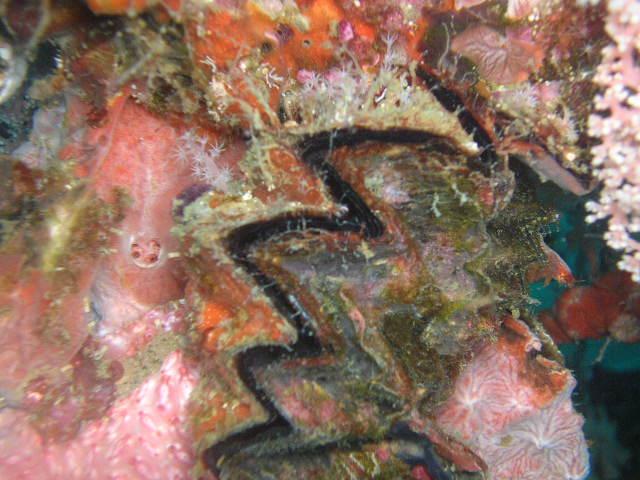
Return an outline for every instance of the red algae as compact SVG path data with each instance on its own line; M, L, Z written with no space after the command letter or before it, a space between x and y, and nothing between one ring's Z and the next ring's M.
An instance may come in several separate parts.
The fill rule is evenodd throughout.
M541 320L556 342L563 343L587 339L597 339L604 338L609 336L615 340L630 343L640 341L640 304L638 300L638 285L631 280L631 275L625 272L615 271L604 275L591 286L579 286L568 289L557 300L552 311L542 312L540 316Z

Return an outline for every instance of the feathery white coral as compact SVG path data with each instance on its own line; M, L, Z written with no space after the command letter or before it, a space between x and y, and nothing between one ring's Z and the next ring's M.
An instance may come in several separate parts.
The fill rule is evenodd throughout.
M604 184L598 202L588 202L587 209L592 213L587 218L588 222L608 218L608 231L604 236L610 247L623 252L618 268L631 272L635 281L640 283L640 89L640 65L637 60L640 55L640 0L611 0L608 5L607 32L615 43L604 48L602 54L602 62L599 66L594 81L605 88L604 93L596 97L595 106L601 113L591 115L589 119L589 134L600 139L602 143L592 148L594 172Z
M229 184L233 179L233 175L231 170L228 166L220 165L219 159L224 150L224 144L220 143L216 143L210 146L206 137L200 136L190 131L186 131L178 140L174 153L177 159L184 164L190 164L193 177L198 181L209 184L216 190L226 193L229 189Z

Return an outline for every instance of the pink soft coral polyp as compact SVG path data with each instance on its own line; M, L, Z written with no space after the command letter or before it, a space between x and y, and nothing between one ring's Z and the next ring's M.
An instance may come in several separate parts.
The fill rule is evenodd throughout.
M461 440L486 463L492 480L528 479L567 480L585 479L588 472L588 456L586 442L582 432L583 418L573 409L570 398L576 382L567 370L555 363L538 355L540 343L522 322L508 321L519 333L515 340L512 330L503 334L500 340L483 348L465 369L457 380L453 394L437 413L437 423L447 433Z
M529 75L540 67L544 56L541 48L532 41L527 31L508 27L506 37L490 27L479 25L467 29L453 39L451 46L453 51L467 57L475 63L482 77L498 84L512 84L526 81Z

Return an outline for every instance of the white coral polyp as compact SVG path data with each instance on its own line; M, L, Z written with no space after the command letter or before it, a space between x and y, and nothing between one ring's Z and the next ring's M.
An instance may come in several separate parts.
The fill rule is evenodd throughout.
M593 80L606 89L604 94L595 98L595 108L603 113L590 115L588 132L601 140L602 144L592 148L592 165L595 173L604 184L598 202L589 202L586 209L592 214L587 216L588 223L609 217L609 231L605 238L609 246L623 253L618 267L631 273L635 282L640 282L640 243L633 236L640 222L640 131L640 97L638 90L640 83L640 67L634 58L640 56L640 0L611 1L608 5L607 32L615 43L603 49L603 59Z
M229 184L233 179L233 175L230 168L219 164L219 159L225 149L225 145L221 143L216 143L210 146L207 138L196 134L190 131L186 131L178 140L174 154L180 162L190 164L192 175L196 180L207 184L213 187L214 189L225 193L229 191Z

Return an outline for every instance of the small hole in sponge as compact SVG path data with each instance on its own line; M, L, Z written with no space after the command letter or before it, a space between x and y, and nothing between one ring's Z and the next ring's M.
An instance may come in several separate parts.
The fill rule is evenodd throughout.
M152 239L147 241L139 240L132 242L130 248L130 255L135 265L141 268L150 268L155 266L160 259L162 247L158 240Z

